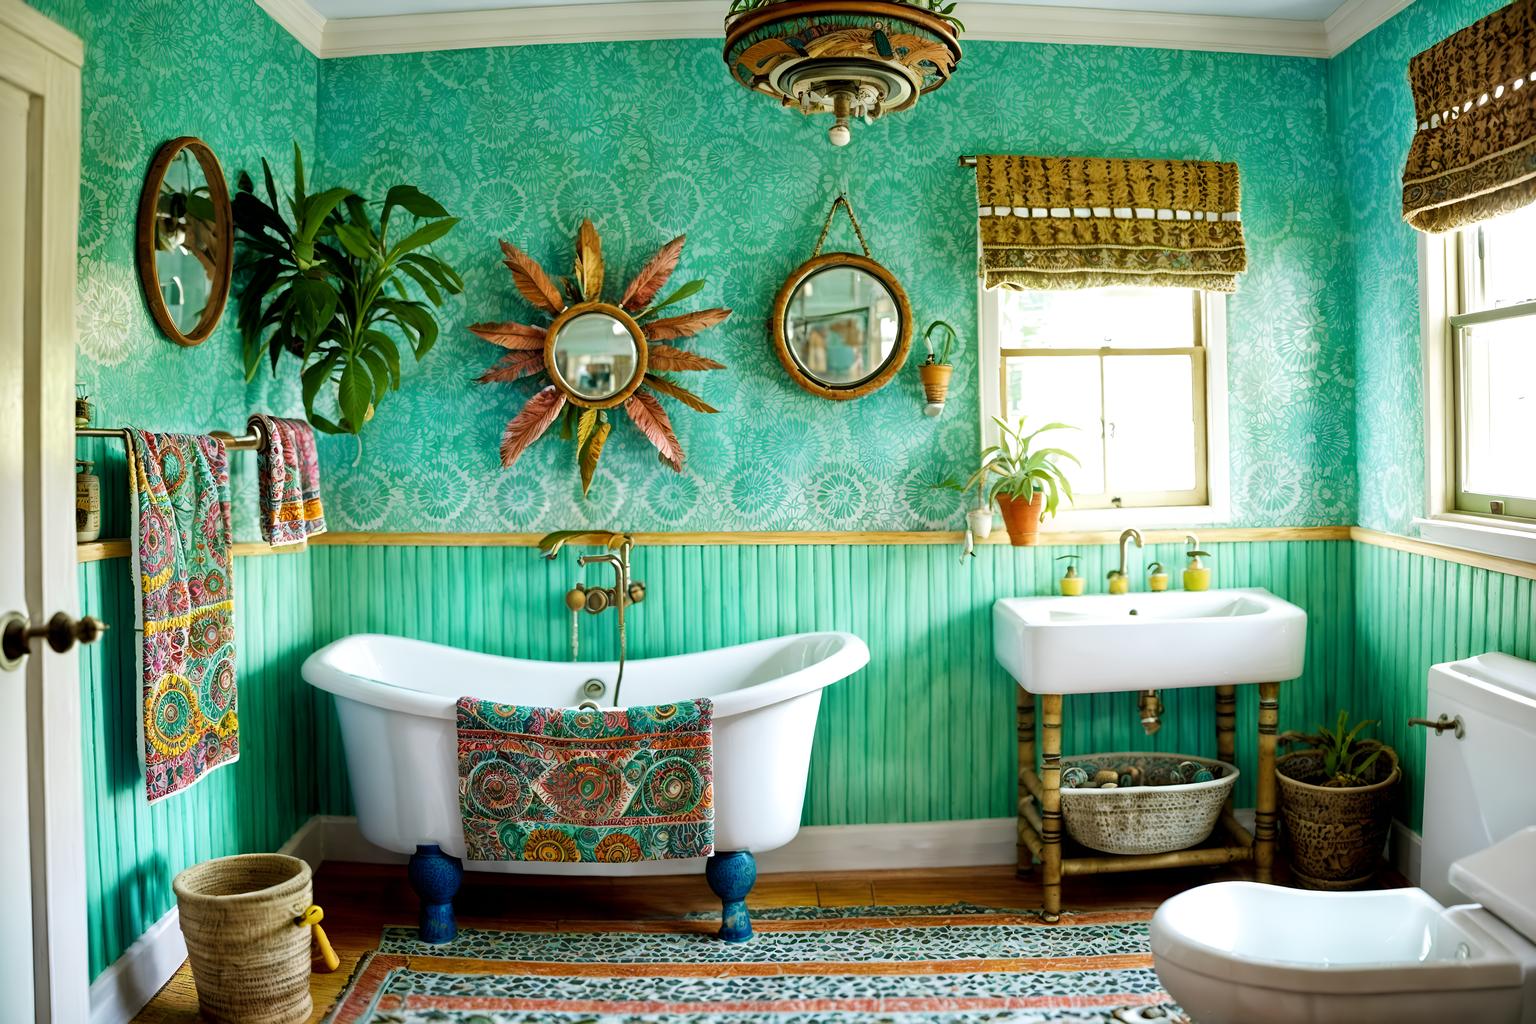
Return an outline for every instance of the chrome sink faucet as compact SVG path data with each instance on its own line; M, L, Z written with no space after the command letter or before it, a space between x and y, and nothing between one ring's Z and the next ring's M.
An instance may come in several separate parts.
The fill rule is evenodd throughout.
M1137 529L1131 528L1125 530L1119 537L1119 573L1122 578L1129 579L1127 550L1129 541L1133 541L1138 549L1144 548L1142 535Z

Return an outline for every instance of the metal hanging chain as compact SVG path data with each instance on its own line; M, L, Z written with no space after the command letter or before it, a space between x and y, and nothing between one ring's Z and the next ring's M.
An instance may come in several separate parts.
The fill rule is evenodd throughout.
M845 209L854 231L866 258L872 259L872 255L858 220L846 195L841 193L834 201L828 214L813 252L813 259L820 256L833 219L840 206Z

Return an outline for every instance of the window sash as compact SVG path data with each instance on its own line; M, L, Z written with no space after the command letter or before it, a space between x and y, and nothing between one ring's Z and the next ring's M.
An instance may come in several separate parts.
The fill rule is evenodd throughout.
M1127 348L1113 347L1083 348L999 348L998 371L999 409L1009 408L1008 365L1012 358L1097 357L1101 391L1099 440L1104 468L1106 491L1089 494L1074 492L1073 508L1081 510L1150 507L1205 505L1209 499L1208 465L1209 461L1206 380L1207 351L1203 343L1198 292L1195 313L1195 345L1160 348ZM1194 415L1194 488L1184 490L1130 491L1116 487L1111 473L1110 440L1104 419L1111 411L1104 408L1102 401L1106 359L1111 358L1170 356L1187 356L1190 360L1191 407Z
M1491 493L1470 489L1466 484L1470 442L1468 422L1469 412L1467 394L1470 383L1465 376L1465 344L1467 329L1482 324L1517 318L1536 320L1536 303L1469 314L1460 314L1450 317L1450 338L1449 369L1452 376L1451 396L1453 401L1452 434L1452 450L1455 460L1454 511L1508 519L1512 518L1536 521L1536 497Z
M1452 467L1451 495L1452 511L1495 518L1499 520L1521 519L1536 522L1536 498L1486 493L1468 488L1466 484L1469 439L1468 434L1464 344L1468 328L1519 318L1536 318L1536 301L1503 306L1478 306L1483 300L1483 267L1479 227L1474 225L1459 230L1453 248L1456 266L1446 268L1455 278L1456 311L1447 316L1446 345L1447 369L1450 382L1449 450Z

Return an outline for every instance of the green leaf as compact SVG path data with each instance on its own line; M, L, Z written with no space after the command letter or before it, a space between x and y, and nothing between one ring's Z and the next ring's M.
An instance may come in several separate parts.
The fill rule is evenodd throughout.
M670 305L674 304L690 297L702 290L706 284L706 279L696 279L683 284L664 299L654 304L641 315L648 316Z
M457 218L448 217L425 224L418 228L390 249L391 257L424 247L446 235L458 222Z
M264 182L270 206L275 213L278 206L278 196L270 166L265 158L262 158L262 165L264 176Z
M374 393L373 381L364 363L359 360L354 360L347 363L342 370L338 391L338 405L342 413L344 423L352 428L349 432L354 433L360 432Z
M360 354L369 369L374 384L371 402L376 406L382 400L390 382L390 377L387 365L376 347L370 347L363 350Z
M430 274L449 294L457 294L463 290L462 278L450 266L427 254L410 254L402 257L401 263L418 267Z
M377 257L378 253L372 235L365 229L352 224L338 223L335 227L335 233L348 253L360 260L369 261Z
M296 307L296 318L299 335L307 341L317 338L335 314L338 300L336 293L323 279L304 277L295 282L291 291L292 299Z
M402 263L400 267L401 271L414 280L429 300L435 305L442 305L442 296L430 275L410 263Z
M315 398L320 390L330 379L335 366L341 355L337 352L332 352L319 361L314 363L305 369L301 376L304 406L307 414L312 412Z
M304 239L312 241L319 235L327 220L346 197L352 193L349 189L333 188L312 197L303 204L303 215L298 232Z
M301 149L296 139L294 145L294 174L295 182L293 199L296 204L303 204L305 192L305 183Z
M399 206L418 218L439 218L448 216L448 211L436 201L412 185L396 185L387 191L381 216L381 225L387 222L392 208Z

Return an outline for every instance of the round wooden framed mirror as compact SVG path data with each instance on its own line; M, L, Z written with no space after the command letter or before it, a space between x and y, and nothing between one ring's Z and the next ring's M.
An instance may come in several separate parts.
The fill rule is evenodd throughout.
M569 307L559 314L546 331L544 355L546 368L553 382L573 404L588 408L605 409L623 404L644 381L648 361L645 334L635 319L618 306L602 302L583 302Z
M180 137L164 144L152 160L141 196L137 220L136 257L141 284L152 316L164 334L179 345L194 346L207 339L220 320L227 302L233 266L233 225L230 199L222 169L210 148L196 137Z
M834 400L851 400L867 395L886 385L905 363L911 344L912 314L907 295L891 273L871 258L850 253L832 253L814 257L792 272L778 293L772 315L771 334L779 359L796 382L807 391Z

